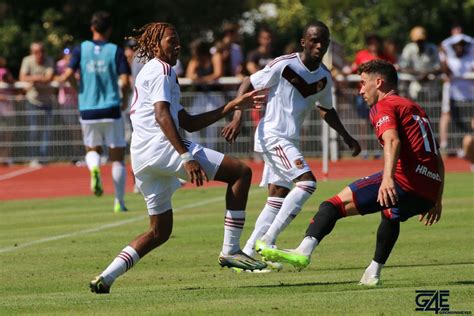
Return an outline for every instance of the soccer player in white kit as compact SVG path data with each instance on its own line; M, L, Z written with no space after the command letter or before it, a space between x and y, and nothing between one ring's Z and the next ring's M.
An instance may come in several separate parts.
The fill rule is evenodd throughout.
M270 89L264 117L260 121L255 134L255 151L262 153L265 164L260 186L268 185L268 196L266 204L256 222L254 230L243 250L249 256L255 256L256 242L261 239L264 245L274 245L278 236L289 224L301 210L303 205L316 189L316 180L299 148L301 129L304 119L317 104L322 118L343 137L344 142L353 150L353 156L358 155L361 149L357 141L346 131L333 107L331 90L332 84L331 73L321 62L330 42L330 35L328 27L320 21L309 23L304 29L300 44L304 51L278 57L264 68L243 81L239 89L239 94L256 89L265 88ZM235 111L233 120L223 129L222 134L229 142L234 141L240 131L241 111Z
M180 185L178 178L186 179L200 187L206 180L212 179L228 183L225 218L223 247L218 259L219 265L247 270L260 270L265 268L266 264L245 255L240 248L240 237L245 221L245 211L251 179L251 169L238 160L181 138L178 132L178 125L189 132L199 130L217 121L238 107L243 108L260 105L267 100L263 92L255 91L245 94L215 110L192 116L187 113L180 104L180 89L176 75L172 67L177 61L180 45L178 34L172 25L165 23L150 23L139 29L140 34L136 36L138 57L147 62L136 78L130 114L133 127L131 146L132 165L138 187L145 199L150 220L150 229L136 238L126 247L122 251L104 271L90 283L91 292L99 293L109 293L112 284L118 276L124 273L137 263L139 259L155 248L167 241L171 233L173 220L171 197L173 193Z

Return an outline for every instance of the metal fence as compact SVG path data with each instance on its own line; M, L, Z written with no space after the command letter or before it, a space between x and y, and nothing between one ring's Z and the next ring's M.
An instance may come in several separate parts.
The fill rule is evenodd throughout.
M84 153L78 112L75 107L60 105L55 95L51 97L51 108L37 108L29 106L25 99L21 89L9 87L0 87L0 163L28 162L34 160L45 162L82 160ZM361 100L357 100L358 84L357 78L343 77L335 81L334 98L337 110L345 126L354 137L359 140L364 150L362 155L366 157L380 155L380 147L374 135L373 130L363 110L355 105ZM242 132L235 143L230 145L220 136L220 132L230 118L223 119L202 131L191 134L183 132L185 137L211 148L242 158L253 158L253 134L260 113L251 110L244 112ZM191 85L184 85L181 102L190 113L197 113L214 109L235 96L236 86L234 81L227 81L222 87L221 91L205 92L196 92ZM437 135L439 128L439 121L443 96L442 81L432 80L419 89L416 101L424 107L432 122L432 127ZM322 122L316 109L305 121L302 131L302 149L307 157L321 157L323 149ZM461 147L462 136L466 133L464 126L470 128L471 119L474 115L474 102L459 103L459 120L450 123L447 152L454 153ZM338 156L350 155L350 152L339 137L332 132L330 138L333 161ZM412 81L402 80L400 86L401 95L408 96Z

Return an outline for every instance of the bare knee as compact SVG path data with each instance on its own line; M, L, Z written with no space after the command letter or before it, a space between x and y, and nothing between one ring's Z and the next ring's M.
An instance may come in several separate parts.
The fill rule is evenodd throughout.
M149 230L148 234L152 244L153 244L154 248L155 248L163 244L168 241L171 235L172 230L171 226L169 229L160 229L153 227Z
M251 168L244 164L241 164L240 178L244 181L250 183L252 178L252 172Z

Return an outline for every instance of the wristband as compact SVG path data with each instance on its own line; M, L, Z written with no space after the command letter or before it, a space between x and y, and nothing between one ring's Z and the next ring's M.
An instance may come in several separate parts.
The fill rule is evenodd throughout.
M185 163L186 163L192 160L194 160L193 156L188 152L186 152L180 155L180 156L184 164Z

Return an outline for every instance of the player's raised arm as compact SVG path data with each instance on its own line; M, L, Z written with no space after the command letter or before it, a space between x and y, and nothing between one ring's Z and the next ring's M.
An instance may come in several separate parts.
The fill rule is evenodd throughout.
M180 111L178 117L180 126L189 132L197 131L210 125L219 120L234 110L240 110L255 107L261 107L266 102L267 94L267 90L263 89L255 90L244 94L234 99L222 106L214 110L196 115L190 115L184 110Z

